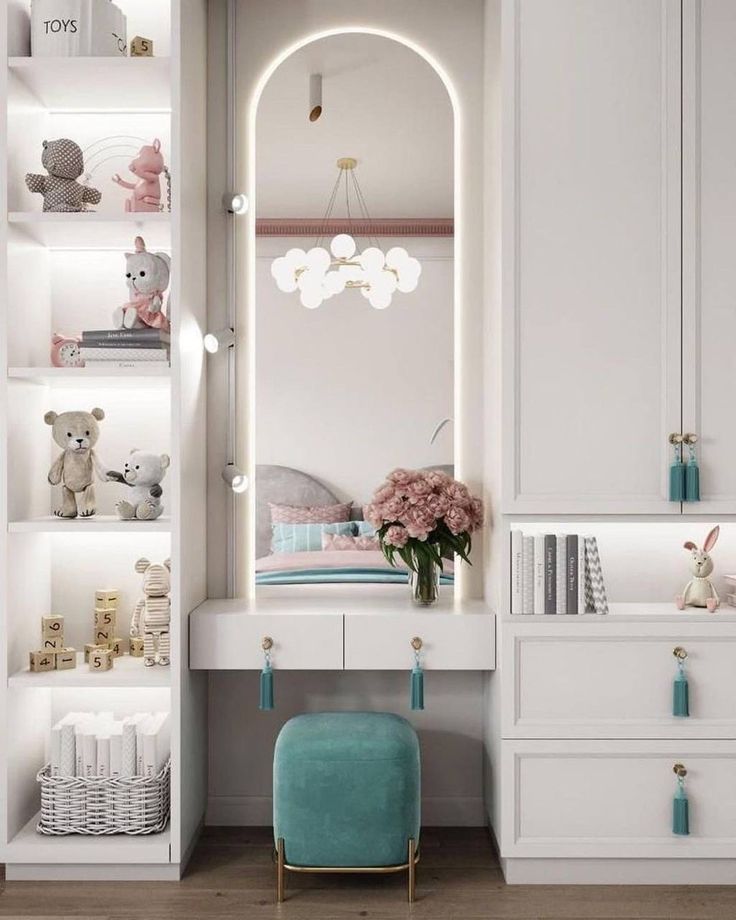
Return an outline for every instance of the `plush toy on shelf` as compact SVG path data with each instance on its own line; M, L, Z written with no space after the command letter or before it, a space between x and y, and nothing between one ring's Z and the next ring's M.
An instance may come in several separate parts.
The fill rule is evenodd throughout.
M52 366L57 367L73 367L75 368L84 367L84 361L81 356L80 349L81 337L65 335L58 333L54 333L52 337L51 351L50 355Z
M125 212L158 212L162 210L161 199L161 186L160 177L165 171L168 178L161 148L160 140L155 139L152 145L144 145L129 165L129 170L140 180L136 183L124 181L117 172L111 180L122 187L133 191L132 195L125 201Z
M116 309L113 315L113 323L116 328L130 329L148 327L170 332L170 325L168 315L170 311L170 301L167 305L167 312L164 312L164 296L170 280L170 257L164 253L147 252L144 239L138 235L135 239L135 252L125 253L126 265L126 281L129 290L130 300Z
M720 529L717 525L709 532L701 549L691 541L684 542L684 548L691 552L691 570L693 577L685 587L684 594L676 597L676 606L681 610L688 606L706 608L712 613L720 604L720 599L715 587L708 577L713 571L714 566L710 553L718 540Z
M166 559L163 564L152 564L145 558L140 558L135 565L135 571L143 575L143 597L137 602L132 618L130 634L133 640L143 638L144 648L144 665L148 667L158 664L162 666L170 665L170 638L169 634L170 614L170 559Z
M95 471L100 481L107 481L107 471L99 459L94 449L99 437L98 421L104 420L105 414L101 408L94 408L91 412L81 411L69 411L58 414L52 410L45 414L44 420L52 429L53 440L63 450L52 465L48 475L48 482L53 485L62 485L62 508L53 512L57 516L66 518L87 517L94 515L96 511L95 495L93 481Z
M86 204L98 204L101 200L101 191L75 181L84 173L84 166L82 150L73 140L63 138L52 141L43 140L42 164L47 171L47 175L27 173L25 179L26 185L30 192L43 194L43 212L80 212L86 210Z
M164 453L160 455L133 449L125 463L123 472L109 471L107 475L109 479L125 485L129 487L128 498L117 502L116 509L119 518L123 520L154 520L161 516L164 509L161 499L163 492L160 484L170 464L170 457Z

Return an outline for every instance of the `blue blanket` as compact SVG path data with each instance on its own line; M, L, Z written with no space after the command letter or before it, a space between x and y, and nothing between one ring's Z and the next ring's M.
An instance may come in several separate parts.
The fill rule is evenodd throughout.
M256 585L282 585L308 583L386 583L407 584L407 573L393 568L380 569L367 567L331 568L289 569L256 573ZM444 585L450 585L455 581L452 575L441 574L440 583Z

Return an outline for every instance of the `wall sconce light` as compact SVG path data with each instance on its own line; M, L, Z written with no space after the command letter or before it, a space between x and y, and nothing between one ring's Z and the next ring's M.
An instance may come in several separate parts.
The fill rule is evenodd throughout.
M226 349L235 345L235 336L234 332L230 327L213 332L207 333L204 337L203 342L205 350L211 354L215 354L221 349Z
M247 196L242 193L228 192L223 197L223 206L227 213L238 215L244 214L248 211L249 203Z
M223 469L221 474L224 481L229 485L233 492L238 493L242 493L246 491L249 485L248 478L235 464L229 463Z
M320 117L322 113L322 74L311 74L309 80L309 122L316 122Z

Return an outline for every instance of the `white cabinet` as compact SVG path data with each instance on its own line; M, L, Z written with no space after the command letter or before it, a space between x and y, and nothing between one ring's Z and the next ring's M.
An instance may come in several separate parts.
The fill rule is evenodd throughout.
M668 435L680 427L680 0L510 0L504 5L503 248L505 438L504 511L541 513L610 512L673 513L681 509L667 500Z
M733 422L733 406L736 399L733 346L736 341L736 263L733 242L736 237L736 175L733 152L736 148L736 5L730 0L685 0L683 11L683 247L684 386L683 429L700 435L701 503L683 506L687 513L736 513L736 426Z

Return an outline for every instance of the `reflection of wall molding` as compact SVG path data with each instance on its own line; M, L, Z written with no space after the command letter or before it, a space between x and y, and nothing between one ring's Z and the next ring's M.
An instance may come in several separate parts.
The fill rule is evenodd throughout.
M329 237L342 233L350 233L357 236L392 237L452 237L454 233L454 218L381 218L368 220L331 219L326 223L319 217L314 218L262 218L256 220L256 236L325 236Z

